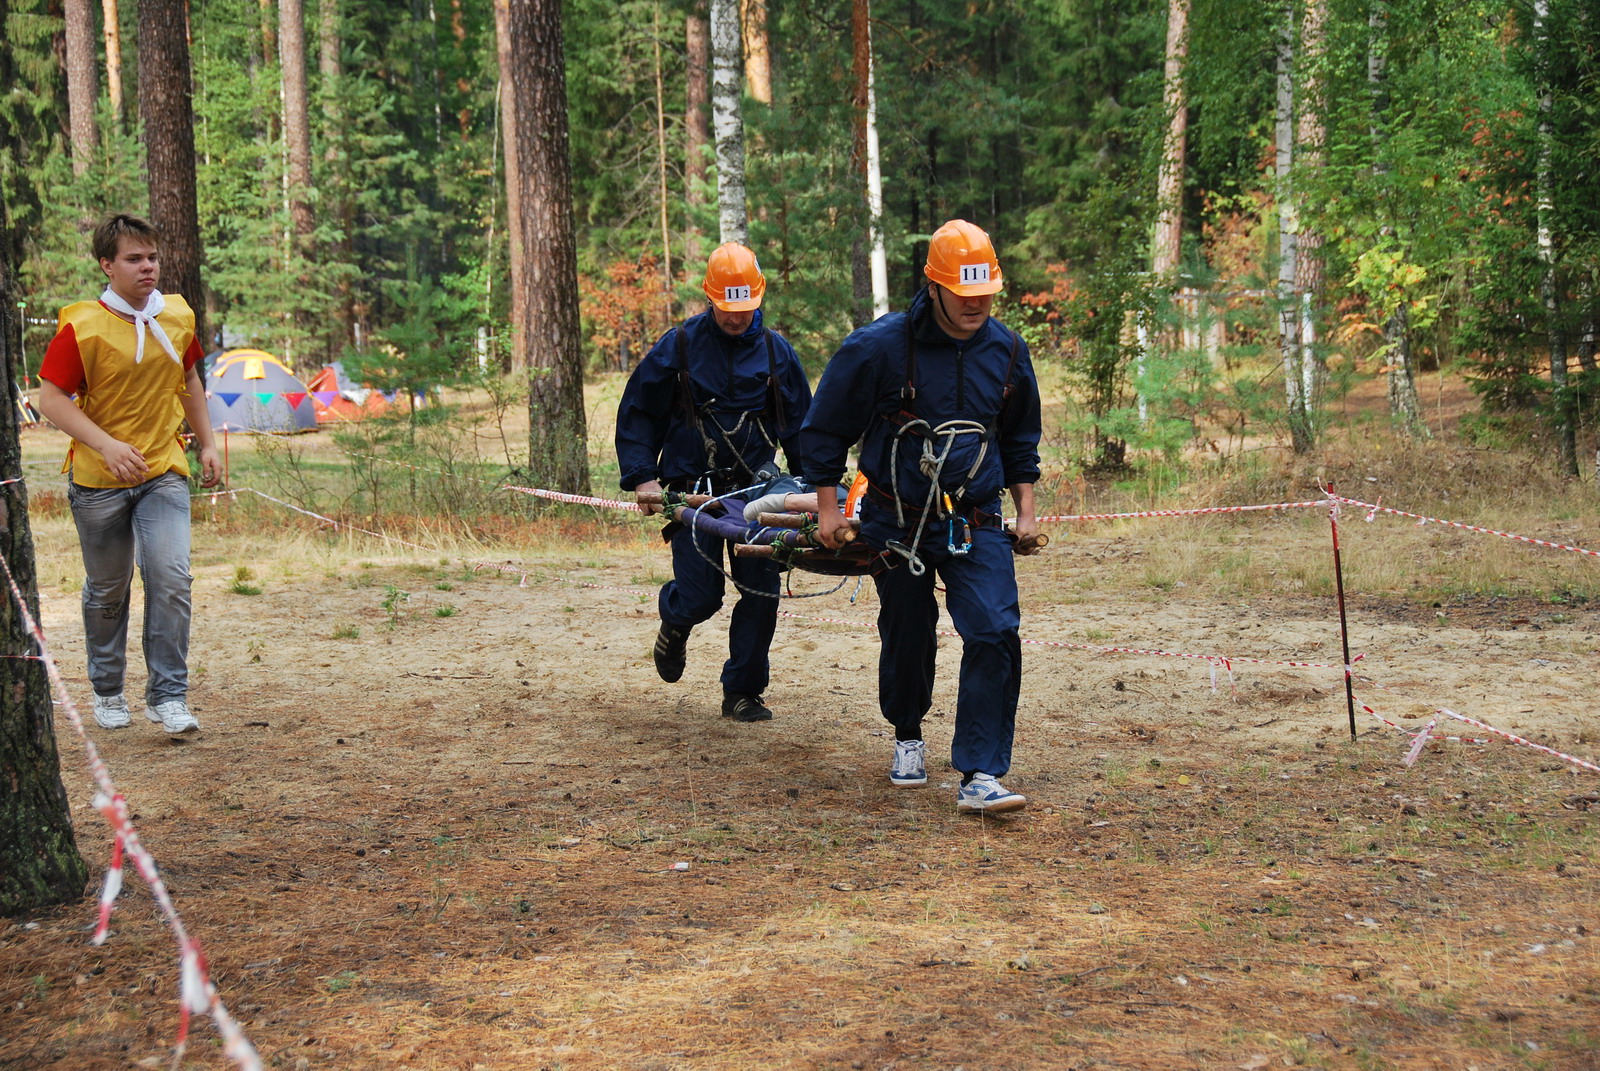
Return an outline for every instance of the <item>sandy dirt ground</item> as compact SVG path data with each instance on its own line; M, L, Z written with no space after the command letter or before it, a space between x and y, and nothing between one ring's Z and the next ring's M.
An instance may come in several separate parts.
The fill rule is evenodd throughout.
M264 507L250 526L197 514L192 702L205 731L177 744L143 721L115 733L91 730L211 967L222 997L271 1068L590 1069L1477 1068L1600 1068L1596 774L1526 746L1437 740L1407 769L1409 737L1358 711L1359 740L1349 740L1335 604L1297 562L1327 552L1323 534L1288 518L1113 530L1060 530L1047 553L1020 564L1025 665L1012 785L1031 800L1021 817L986 821L957 815L947 761L959 644L941 645L926 789L894 790L885 778L892 737L876 711L872 588L785 602L773 650L772 722L745 726L718 717L726 613L694 633L682 682L660 683L648 657L667 554L645 529L508 559L455 546L423 551L324 533ZM1600 760L1593 696L1600 651L1600 606L1488 596L1438 603L1355 587L1348 605L1360 700L1414 729L1444 706L1588 760ZM89 947L93 900L0 924L0 1069L168 1067L178 1020L176 955L148 893L131 874L105 947ZM70 527L60 516L39 522L43 622L75 701L88 704ZM1245 594L1168 578L1171 545L1204 543L1281 557L1282 589ZM83 851L98 877L110 851L73 730L57 712L64 771ZM1393 548L1373 525L1347 538L1353 573L1383 555L1468 554L1467 536ZM199 1019L182 1067L230 1068L210 1025ZM294 555L256 558L251 548L293 536ZM240 566L252 566L259 595L230 592ZM136 610L130 695L142 684ZM1105 646L1202 656L1108 653ZM1442 733L1487 736L1455 722Z
M1339 664L1333 601L1280 595L1227 601L1077 582L1146 553L1143 539L1074 536L1023 566L1025 670L1013 784L1031 807L1012 822L958 817L943 761L924 790L892 790L884 776L891 738L875 710L872 590L787 602L773 649L772 723L742 726L717 716L725 615L694 633L685 680L663 685L647 657L664 554L645 537L474 569L465 558L344 545L258 574L259 596L229 593L240 551L199 555L193 699L204 733L175 745L146 723L95 737L216 972L223 996L274 1068L953 1067L1594 1067L1600 1010L1587 801L1595 776L1523 747L1437 742L1410 772L1400 765L1409 740L1364 715L1350 744L1340 672L1233 662L1233 680L1205 660L1097 653L1056 643ZM1597 611L1493 600L1448 607L1354 596L1351 642L1376 681L1360 698L1411 726L1442 705L1593 759ZM0 1067L160 1067L176 1024L174 960L147 893L131 879L109 944L88 948L89 904L0 929ZM77 701L87 702L75 594L46 590L44 624ZM85 854L102 866L107 848L71 728L59 721L67 776ZM1562 828L1563 844L1533 859L1503 826L1532 810ZM929 752L948 748L957 648L943 646ZM43 576L70 571L69 535L46 530ZM203 1023L184 1066L230 1066ZM1432 835L1418 813L1463 811L1480 825Z

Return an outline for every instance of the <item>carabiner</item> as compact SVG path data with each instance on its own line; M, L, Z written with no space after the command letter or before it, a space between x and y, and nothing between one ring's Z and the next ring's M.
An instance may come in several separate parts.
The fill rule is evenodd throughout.
M970 551L972 544L969 525L965 518L952 514L947 521L947 551L954 556L960 556L965 555ZM959 523L961 531L961 541L958 545L956 539L956 530Z

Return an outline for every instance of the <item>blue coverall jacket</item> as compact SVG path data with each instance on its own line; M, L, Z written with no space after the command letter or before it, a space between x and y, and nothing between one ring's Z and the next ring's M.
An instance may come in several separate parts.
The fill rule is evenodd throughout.
M901 434L896 465L890 466L904 411L933 428L949 420L971 420L991 430L985 460L971 473L980 437L968 434L955 439L939 485L954 498L965 487L955 512L981 520L970 527L971 546L965 553L950 553L951 530L930 516L915 549L928 570L919 576L892 554L874 578L880 598L879 708L901 739L921 739L923 718L931 708L937 648L935 574L945 582L947 608L963 642L951 762L956 771L1003 776L1009 769L1020 683L1020 613L1011 548L997 521L1004 487L1038 480L1041 403L1026 345L992 317L968 340L955 340L939 329L925 288L905 313L889 314L851 333L829 362L800 435L804 477L816 484L840 480L851 445L860 440L860 466L875 490L863 500L861 537L875 549L911 541L931 482L919 465L923 442L913 433ZM915 357L910 393L906 391L908 324ZM897 493L906 507L903 527L888 496Z
M963 504L996 513L1001 490L1013 484L1035 482L1039 476L1040 404L1037 384L1025 343L992 317L971 339L958 341L945 334L935 322L927 289L922 289L906 313L890 313L850 334L829 362L801 432L800 454L805 478L815 486L838 482L845 472L850 447L861 439L860 469L881 493L895 493L910 506L921 507L930 483L918 464L922 444L914 434L903 437L898 450L898 485L890 463L898 426L890 419L904 408L932 426L954 419L972 420L994 429L985 460L965 488ZM974 435L957 439L940 478L943 489L954 493L965 482L979 443ZM915 397L903 398L907 372L906 349L908 316L915 345ZM1008 367L1011 373L1011 397L1002 405ZM1012 363L1013 340L1018 348Z
M630 375L619 406L615 439L623 491L654 479L668 485L715 475L719 491L754 484L753 474L775 462L774 443L783 446L790 471L799 474L797 432L811 402L809 382L794 349L780 334L765 331L760 309L744 334L735 338L720 331L709 310L686 320L682 326L692 405L700 415L700 429L689 416L680 384L677 327L665 333ZM771 343L782 427L770 399L768 337ZM704 438L710 438L714 448L709 459Z
M686 489L707 477L717 494L759 483L754 474L775 467L775 443L783 446L790 470L798 473L798 430L812 400L808 379L790 343L774 332L765 332L758 309L749 329L737 338L723 333L708 310L685 321L681 360L677 327L663 335L631 374L619 405L615 440L624 491L652 480ZM712 535L683 527L671 537L674 578L661 588L657 609L664 624L686 631L714 616L722 606L726 579L731 578L740 591L729 626L729 654L720 677L724 694L761 695L770 680L769 650L776 623L781 572L769 559L735 557ZM685 402L680 370L687 367L690 398ZM778 388L775 400L769 387L769 368Z

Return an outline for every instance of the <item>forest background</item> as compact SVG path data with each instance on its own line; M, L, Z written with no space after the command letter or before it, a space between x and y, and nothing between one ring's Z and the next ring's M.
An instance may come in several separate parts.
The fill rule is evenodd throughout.
M1359 367L1386 369L1395 419L1418 435L1413 376L1445 364L1472 374L1488 404L1467 429L1492 445L1512 426L1574 476L1596 398L1595 275L1600 253L1599 13L1577 0L1514 2L973 0L967 3L716 1L737 20L749 238L772 281L767 323L791 337L814 373L849 328L872 317L866 142L868 72L885 194L880 222L891 306L901 306L919 283L926 236L947 217L972 218L994 234L1009 283L998 310L1064 382L1063 433L1072 463L1111 468L1199 443L1225 459L1262 432L1310 450L1343 377ZM565 78L583 369L626 370L673 320L697 310L700 264L719 236L717 173L733 166L710 133L711 60L706 3L656 0L522 4L474 1L141 0L10 0L4 31L15 74L2 103L11 148L1 165L27 316L24 356L35 369L60 306L100 288L84 234L108 210L147 211L152 181L139 116L170 115L171 100L135 101L141 39L180 29L154 9L176 9L189 45L202 307L212 344L260 345L307 369L341 357L407 387L526 370L515 340L508 158L502 66L511 14L559 21L556 57L531 77ZM556 471L552 482L587 484L588 472ZM307 126L310 156L292 134Z

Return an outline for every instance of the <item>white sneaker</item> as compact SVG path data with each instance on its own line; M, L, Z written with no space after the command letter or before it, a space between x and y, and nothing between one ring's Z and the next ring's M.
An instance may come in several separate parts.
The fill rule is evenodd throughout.
M899 787L912 787L924 785L927 780L924 757L925 753L925 742L920 740L896 741L890 776L891 783Z
M1000 813L1019 810L1026 806L1026 798L1021 794L1007 790L991 775L980 773L974 775L969 783L958 790L958 811L984 813Z
M161 724L168 735L178 735L200 731L200 724L195 716L191 713L184 700L169 700L151 707L147 705L145 713L148 720Z
M121 692L113 696L94 695L93 712L95 723L102 729L114 729L126 727L130 720L130 712L125 697Z

